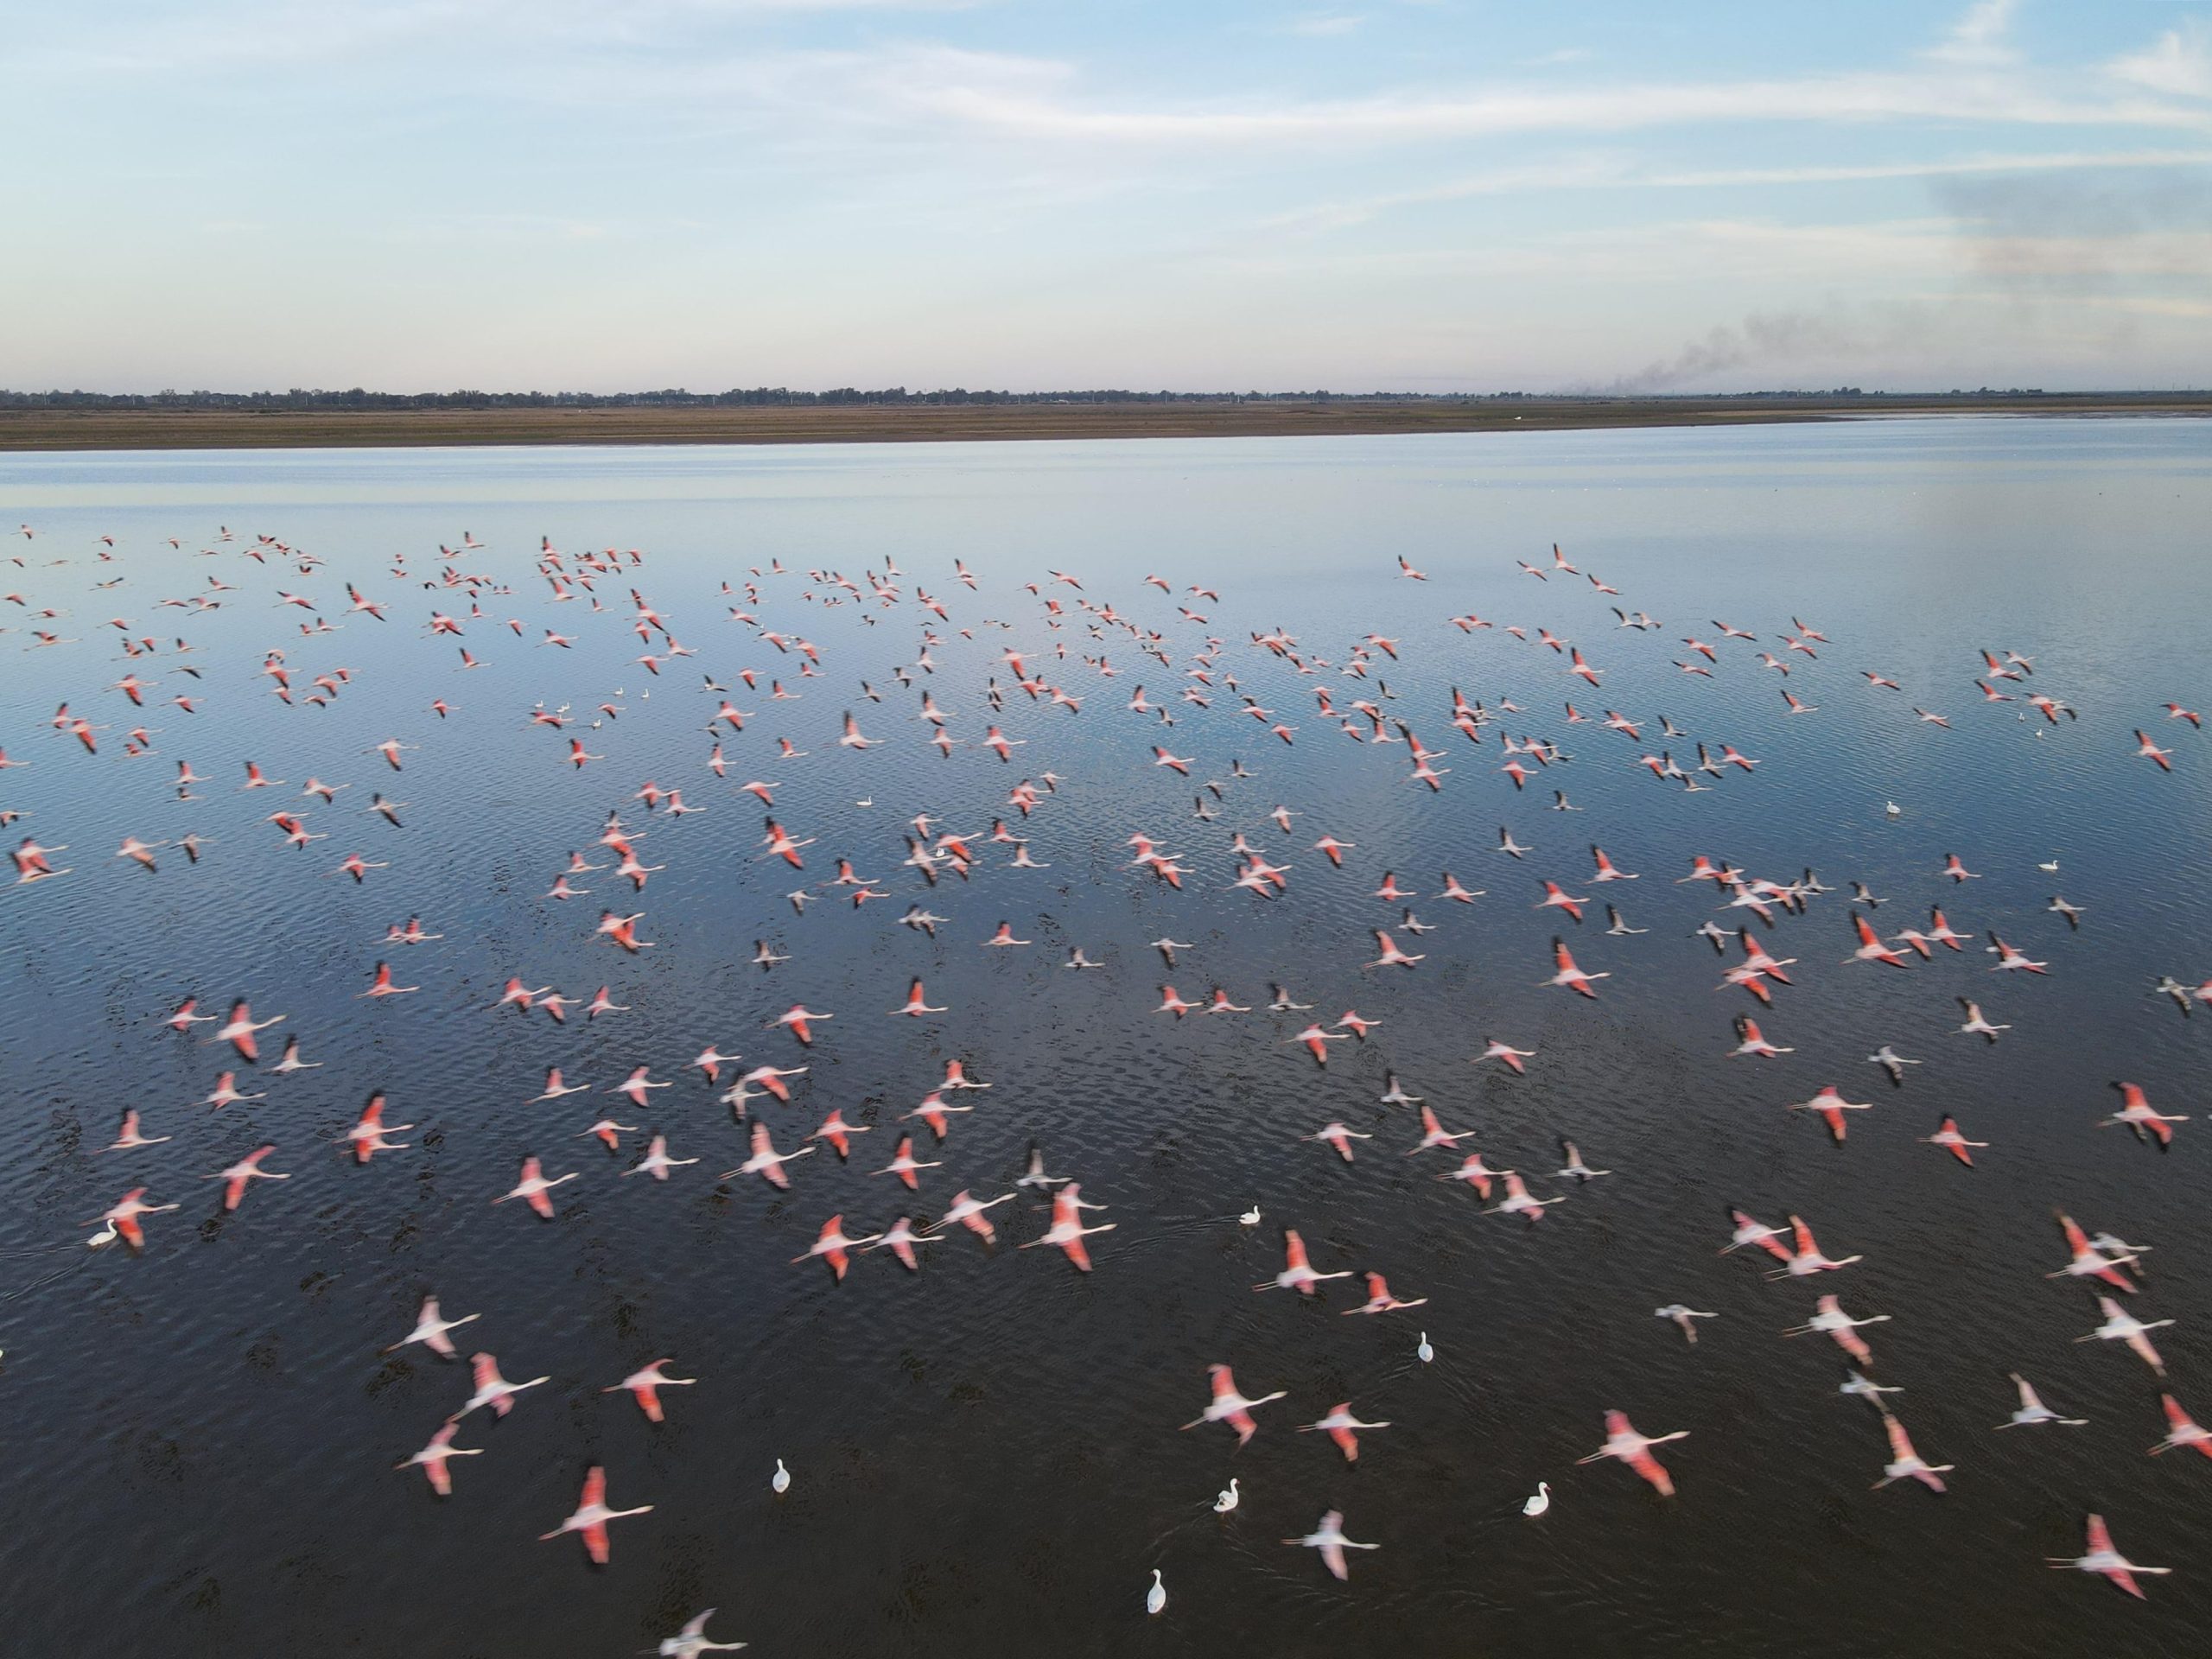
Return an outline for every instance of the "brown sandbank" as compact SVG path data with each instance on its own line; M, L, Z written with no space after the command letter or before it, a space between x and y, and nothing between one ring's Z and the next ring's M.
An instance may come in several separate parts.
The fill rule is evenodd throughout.
M2212 415L2212 393L2073 393L1909 397L1541 397L1467 399L1350 399L928 405L530 407L470 409L0 408L0 451L530 445L753 444L1274 436L1758 424L1905 416L1990 414L2090 416Z

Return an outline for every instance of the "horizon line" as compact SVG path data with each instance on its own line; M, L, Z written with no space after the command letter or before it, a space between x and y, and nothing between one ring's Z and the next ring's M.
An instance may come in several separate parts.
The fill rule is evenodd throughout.
M102 409L271 406L400 409L493 404L572 406L882 406L978 404L1211 403L1353 401L1455 404L1510 402L1599 404L1822 399L1826 398L1910 399L2017 397L2199 397L2212 394L2212 386L2063 388L1984 385L1912 389L1858 386L1775 387L1738 391L1643 390L1625 383L1608 387L1551 391L1425 391L1383 387L1351 391L1326 388L1185 391L1103 387L1022 391L1001 388L734 387L717 392L673 387L613 391L456 389L404 391L313 387L227 391L205 388L139 392L97 391L79 388L33 391L0 387L0 409Z

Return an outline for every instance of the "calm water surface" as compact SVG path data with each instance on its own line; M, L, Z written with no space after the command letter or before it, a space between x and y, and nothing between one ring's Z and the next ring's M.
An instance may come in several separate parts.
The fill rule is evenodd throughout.
M2162 1434L2157 1385L2074 1283L2052 1209L2155 1249L2135 1311L2158 1338L2175 1395L2212 1422L2211 1007L2189 1020L2151 990L2212 976L2212 742L2158 708L2212 705L2212 430L2184 423L1990 420L1620 434L819 448L10 456L1 805L70 876L0 893L0 1308L11 1526L0 1544L9 1653L623 1655L650 1648L700 1607L761 1655L2191 1654L2212 1614L2212 1471ZM789 1265L833 1211L874 1230L1012 1190L1033 1141L1117 1227L1079 1276L1056 1251L1020 1249L1045 1225L1027 1192L993 1251L962 1232L916 1274ZM1789 880L1809 866L1834 889L1764 937L1799 961L1770 1014L1692 931L1717 912L1709 886L1676 886L1694 854ZM1557 1167L1558 1135L1612 1171L1540 1225L1479 1213L1384 1104L1393 1070L1496 1167ZM756 1102L788 1150L831 1109L874 1127L791 1167L793 1191L715 1179L745 1132L686 1061L708 1045L806 1065L791 1105ZM393 1470L468 1393L420 1346L385 1357L427 1290L512 1377L550 1376L460 1433L454 1496ZM1887 1456L1825 1338L1783 1338L1833 1289L1866 1332L1922 1453L1955 1466L1949 1493L1870 1488ZM228 1053L159 1021L185 995L282 1014L319 1068L198 1106ZM899 866L904 823L925 808L960 830L1007 815L1022 775L1058 775L1024 832L1038 871L995 845L971 880L925 891ZM1997 928L2049 976L1993 975L1980 940L1902 973L1843 963L1850 881L1889 931L1942 900L1961 931ZM865 1173L888 1161L897 1123L957 1057L992 1085L931 1157L918 1195ZM1804 1215L1830 1253L1866 1259L1817 1283L1767 1283L1753 1253L1722 1257L1727 1207ZM1378 1269L1427 1307L1375 1319L1345 1282L1313 1300L1253 1293L1297 1226L1325 1271ZM970 744L997 717L1015 754L937 753L895 671L922 640L917 588L944 601L928 685ZM620 809L664 868L633 900L610 870L569 905L543 895ZM1695 794L1635 763L1662 715L1761 763ZM1440 793L1408 783L1404 747L1356 744L1314 702L1391 696L1391 713L1445 753ZM608 1568L539 1541L603 1462L618 1504L652 1503L616 1529ZM2171 1575L2140 1605L2044 1557L2079 1553L2082 1515L2101 1510L2122 1549ZM602 613L550 601L535 552L641 549ZM1679 1495L1666 1502L1610 1462L1585 1469L1603 1413L1626 1409L1664 1448ZM1551 876L1598 901L1575 947L1596 1001L1544 988ZM609 1106L698 1162L663 1186L577 1133ZM1983 702L1977 651L2018 651L2077 722ZM2126 1078L2190 1115L2165 1157L2098 1122ZM1241 1451L1225 1429L1177 1432L1233 1364L1248 1394L1287 1389ZM1416 971L1363 970L1398 908L1370 897L1386 870L1436 931ZM486 1012L511 973L632 1010L588 1023ZM133 1257L81 1243L129 1186L182 1208ZM1244 690L1298 729L1294 747L1217 685L1210 709L1178 700L1211 633ZM658 1354L698 1381L653 1425L603 1389ZM529 1104L550 1065L600 1089L640 1064L674 1084L632 1112L617 1096ZM1339 1508L1364 1542L1347 1586L1281 1546ZM543 1223L492 1204L531 1153L578 1173ZM353 671L328 708L283 705L257 672L279 646L314 674ZM820 648L803 680L717 590L774 560L749 610ZM855 911L832 893L796 916L784 895L849 856L894 897ZM335 1143L373 1088L409 1148L357 1168ZM200 1178L266 1141L289 1180L259 1184L233 1217ZM1325 1437L1292 1432L1344 1399L1390 1426L1348 1467ZM624 591L634 582L695 655L652 679ZM775 779L804 874L757 858L761 810L737 785ZM825 602L809 570L903 571L897 607ZM1349 1007L1382 1022L1320 1071L1286 1039ZM1232 831L1294 867L1287 897L1230 891ZM2081 1427L2001 1433L2018 1369ZM1555 740L1569 758L1516 796L1501 731ZM743 735L704 769L715 692L750 667ZM1166 636L1171 667L1087 625L1079 596ZM165 848L156 875L110 856L124 834L212 842L196 868ZM443 938L391 950L404 998L356 997L403 918ZM1007 645L1084 702L1079 715L1011 691ZM1143 830L1185 855L1179 893L1125 867ZM1262 1011L1179 1023L1153 1011L1217 985ZM1785 1105L1838 1084L1855 1113L1847 1145ZM1619 600L1521 574L1558 542ZM1993 1144L1964 1169L1918 1139L1953 1114ZM792 1001L836 1014L807 1054L762 1026ZM1831 641L1788 677L1758 666L1802 618ZM1505 713L1479 747L1449 726L1451 687ZM1338 1118L1373 1136L1350 1166L1300 1136ZM655 947L629 957L591 937L603 899ZM1486 1035L1538 1051L1525 1077L1470 1065ZM129 664L109 617L191 645ZM467 530L461 567L512 589L423 588ZM1330 667L1306 675L1252 645L1281 628ZM104 727L92 756L47 723L64 701ZM1955 996L2012 1027L1993 1048L1958 1033ZM1688 1302L1718 1317L1692 1348L1652 1310ZM1605 671L1602 691L1533 640L1545 626ZM594 730L530 728L528 711L620 709ZM1739 1012L1792 1053L1728 1058ZM1880 1043L1923 1061L1900 1091L1863 1058ZM1672 667L1691 632L1725 649L1712 679ZM264 820L301 806L321 841L293 852ZM1219 590L1185 620L1147 574ZM100 1152L127 1107L167 1143ZM1338 671L1366 634L1397 643L1364 681ZM162 682L136 715L108 689L130 667ZM242 550L276 536L325 562L257 564ZM888 1019L910 976L951 1013ZM1594 840L1641 880L1584 886ZM919 898L949 919L935 941L895 925ZM344 628L303 639L281 588ZM390 604L390 621L344 613L343 582ZM2136 727L2177 751L2164 776L2133 753ZM1488 894L1471 908L1433 897L1446 868ZM707 811L648 816L646 779ZM1197 757L1190 783L1149 765L1149 746ZM352 785L330 805L296 797L309 775ZM1310 844L1325 831L1357 844L1333 872ZM372 791L407 803L403 830L365 813ZM385 866L358 886L332 870L354 851ZM1211 823L1192 812L1196 782L1225 785ZM1563 706L1645 723L1641 744ZM1519 864L1493 851L1501 824L1537 850ZM2054 892L2086 908L2078 933L2044 908ZM793 958L764 976L749 956L766 938ZM204 613L162 599L235 583ZM1280 980L1316 1015L1264 1012ZM1164 1617L1141 1611L1150 1569L1165 1573ZM1541 1521L1517 1513L1541 1478L1555 1502ZM434 610L464 617L461 639L432 636Z

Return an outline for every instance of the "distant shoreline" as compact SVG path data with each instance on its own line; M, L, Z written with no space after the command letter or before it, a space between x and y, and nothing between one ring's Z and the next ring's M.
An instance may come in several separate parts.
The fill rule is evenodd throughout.
M1793 423L1907 416L1997 414L2051 416L2212 416L2212 394L2064 393L2022 395L1723 397L1359 400L912 405L312 410L0 408L0 452L578 445L735 445L1377 435Z

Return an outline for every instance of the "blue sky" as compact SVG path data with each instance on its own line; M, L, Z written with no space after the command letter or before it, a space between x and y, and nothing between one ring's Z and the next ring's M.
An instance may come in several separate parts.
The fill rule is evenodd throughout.
M1317 6L1096 0L207 0L66 6L0 0L0 385L718 389L730 385L1685 391L1775 386L2212 385L2212 0L1980 0L1956 5L1383 0Z

